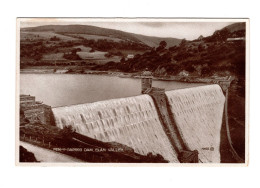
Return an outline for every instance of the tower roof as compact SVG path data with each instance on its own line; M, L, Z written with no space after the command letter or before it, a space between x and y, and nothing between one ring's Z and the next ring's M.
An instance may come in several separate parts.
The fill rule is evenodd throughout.
M151 72L147 70L145 70L144 72L143 70L142 76L152 76L152 72Z

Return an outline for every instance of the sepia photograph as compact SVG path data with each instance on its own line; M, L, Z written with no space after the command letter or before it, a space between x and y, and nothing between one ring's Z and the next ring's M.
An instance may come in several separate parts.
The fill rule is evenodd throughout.
M22 166L81 165L97 164L135 165L149 164L174 165L233 165L248 166L248 93L249 81L248 77L249 59L249 19L213 19L141 18L17 18L16 105L16 165Z

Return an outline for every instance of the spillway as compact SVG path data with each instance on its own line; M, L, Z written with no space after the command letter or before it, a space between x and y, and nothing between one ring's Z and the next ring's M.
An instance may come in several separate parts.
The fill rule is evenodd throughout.
M225 98L221 89L219 85L208 85L204 86L182 89L169 91L166 92L170 108L170 112L173 116L174 121L183 140L186 146L191 150L198 150L199 154L199 158L201 162L206 163L220 163L220 153L219 149L220 145L220 135Z
M79 133L104 142L117 142L128 146L134 149L138 153L144 155L150 152L154 154L160 154L167 160L171 162L178 163L177 155L164 131L163 127L160 121L152 98L148 95L140 95L140 96L102 101L92 103L52 108L56 124L59 128L63 128L67 126L72 126L75 131Z
M203 86L167 91L161 95L152 95L154 100L148 95L143 95L132 97L102 101L91 103L53 108L52 110L54 115L56 126L63 128L70 125L76 132L104 142L118 142L134 149L135 152L144 155L150 152L154 154L161 154L168 162L178 163L178 152L181 152L181 145L176 148L176 143L183 142L183 149L192 151L198 150L200 162L207 163L220 163L220 135L225 99L225 97L219 85L208 85ZM166 100L166 104L160 103L164 95ZM170 116L170 119L165 118Z

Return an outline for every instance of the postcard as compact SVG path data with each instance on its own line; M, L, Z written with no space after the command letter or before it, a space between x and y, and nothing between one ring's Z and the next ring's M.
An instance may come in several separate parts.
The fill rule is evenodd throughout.
M224 165L247 166L249 158L248 149L248 123L249 23L249 19L204 19L147 18L17 18L17 62L16 119L16 165L23 166L86 166L90 165L135 166L147 165L178 166L220 166Z

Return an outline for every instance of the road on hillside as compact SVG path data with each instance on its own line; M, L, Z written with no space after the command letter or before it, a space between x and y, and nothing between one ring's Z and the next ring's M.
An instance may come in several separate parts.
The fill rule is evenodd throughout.
M60 162L85 162L83 161L69 156L50 150L46 149L30 144L26 142L20 141L20 145L27 149L30 152L34 153L35 156L38 161L43 162L51 162L55 163Z

